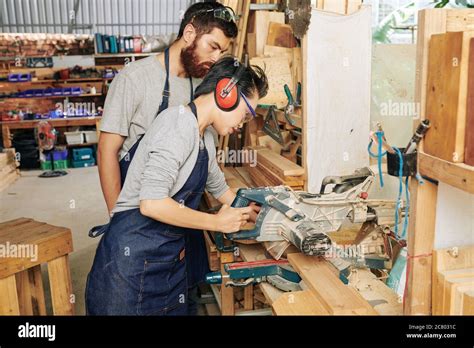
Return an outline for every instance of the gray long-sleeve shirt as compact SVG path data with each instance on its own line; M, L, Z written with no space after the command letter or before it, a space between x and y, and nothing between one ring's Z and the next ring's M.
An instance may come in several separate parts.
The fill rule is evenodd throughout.
M125 182L113 212L118 212L138 208L141 200L157 200L173 196L183 187L196 163L200 145L200 139L198 125L196 118L190 109L181 105L176 107L171 107L161 113L152 123L139 145L129 168ZM204 133L204 141L209 157L209 172L205 188L217 199L229 189L224 176L217 163L214 139L211 131L208 127Z

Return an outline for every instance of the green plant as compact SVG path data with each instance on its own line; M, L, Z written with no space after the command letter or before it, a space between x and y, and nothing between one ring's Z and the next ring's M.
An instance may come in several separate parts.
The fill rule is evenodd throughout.
M415 6L415 2L412 2L393 11L380 21L373 33L373 43L390 43L391 39L390 38L397 28L408 21L416 12L418 10ZM429 4L435 8L453 7L454 8L474 8L474 0L436 0Z

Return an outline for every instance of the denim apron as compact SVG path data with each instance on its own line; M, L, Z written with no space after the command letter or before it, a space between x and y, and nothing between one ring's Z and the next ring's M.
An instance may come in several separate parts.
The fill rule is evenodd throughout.
M164 59L165 63L166 77L164 87L162 94L162 101L159 107L159 109L155 116L155 118L163 111L167 109L169 106L170 89L169 82L169 48L166 48L164 52ZM120 170L121 174L121 187L123 187L130 164L143 137L143 135L140 135L137 140L128 151L126 155L119 161ZM190 83L190 101L194 100L193 93L193 89L192 76L189 77Z
M141 214L140 209L136 208L114 214L98 246L92 268L87 278L86 291L86 310L88 315L188 315L188 289L204 279L205 275L209 270L203 231L174 226L157 221ZM209 156L202 139L197 161L185 184L172 198L179 203L197 211L207 181ZM189 103L190 106L196 116L194 103Z

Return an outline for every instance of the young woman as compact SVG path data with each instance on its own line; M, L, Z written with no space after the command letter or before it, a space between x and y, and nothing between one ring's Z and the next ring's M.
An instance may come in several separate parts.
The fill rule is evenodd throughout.
M187 288L202 280L208 268L201 230L217 231L226 233L237 232L255 211L256 207L236 208L229 207L235 196L226 184L224 176L218 167L213 136L207 128L212 125L221 136L232 133L235 128L254 117L257 100L266 95L268 87L266 76L260 68L240 65L233 57L225 57L218 61L211 69L195 92L195 100L187 106L172 107L164 111L153 122L137 149L106 232L99 244L86 287L86 308L89 315L183 315L188 313ZM205 188L224 205L217 214L207 214L197 210Z

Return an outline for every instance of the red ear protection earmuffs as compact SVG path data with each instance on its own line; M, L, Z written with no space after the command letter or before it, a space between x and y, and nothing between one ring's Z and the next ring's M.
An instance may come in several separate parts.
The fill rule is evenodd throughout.
M215 101L218 107L222 110L228 112L233 110L239 106L240 100L240 88L238 83L245 69L245 66L239 63L239 65L234 74L231 78L224 78L220 79L216 85L216 88L214 92Z

